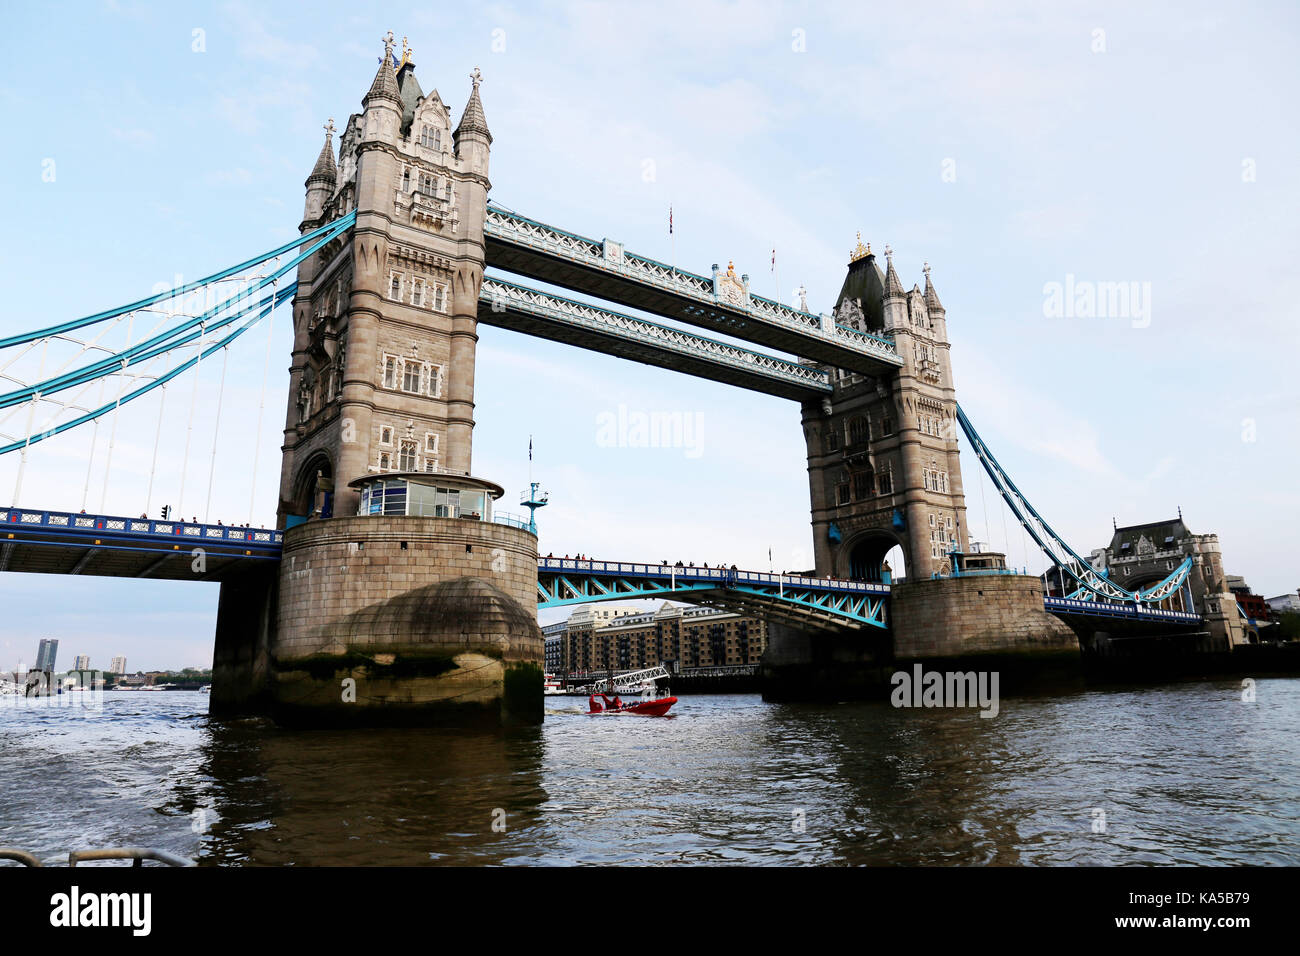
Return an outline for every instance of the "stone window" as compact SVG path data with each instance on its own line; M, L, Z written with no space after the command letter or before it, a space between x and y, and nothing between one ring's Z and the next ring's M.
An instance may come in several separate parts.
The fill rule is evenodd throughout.
M422 365L418 362L407 360L403 363L402 391L419 394Z
M440 312L445 311L445 287L440 285L435 286L434 301L434 309Z
M424 448L425 452L431 454L436 454L438 449L438 435L431 433L426 433Z
M414 471L418 470L418 459L417 455L418 443L414 440L405 439L401 441L399 461L399 471Z
M391 426L382 426L380 432L380 445L392 445L393 439L393 430Z
M854 416L849 423L849 444L855 446L867 442L869 431L867 420L861 416Z
M451 203L453 199L453 185L452 181L449 177L445 184L445 193L444 197L447 202Z
M420 145L432 149L436 151L440 150L440 129L426 124L421 129Z
M881 474L879 481L879 494L884 495L892 494L892 473Z
M410 168L404 168L402 180L402 189L403 193L410 193Z
M384 365L383 386L394 390L397 386L397 370L398 360L395 356L385 355L384 360Z
M419 187L421 192L429 196L436 196L436 181L432 175L425 173L421 173L419 177Z
M873 474L869 471L862 471L855 474L853 484L854 484L853 493L855 499L862 500L871 496L873 492Z
M386 452L382 452L379 456L378 467L380 471L386 471L391 469L391 458L390 454Z
M412 304L418 307L424 306L424 286L423 281L418 279L413 281L412 298Z
M850 486L846 481L838 485L838 494L837 499L839 505L848 504L850 500Z
M439 464L438 460L432 458L426 457L424 464L424 472L433 473L438 471Z
M398 274L392 274L390 281L390 299L397 301L401 300L402 279Z
M436 398L440 396L441 374L441 367L437 366L430 366L428 374L428 395Z
M891 417L884 417L882 424L882 434L887 436L893 434L893 423Z

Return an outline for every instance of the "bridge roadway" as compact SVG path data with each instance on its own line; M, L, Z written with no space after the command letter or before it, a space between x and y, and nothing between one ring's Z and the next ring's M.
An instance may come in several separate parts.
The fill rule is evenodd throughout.
M886 608L890 589L886 584L719 568L574 559L540 558L538 572L539 609L613 600L673 599L762 617L795 626L812 626L822 630L856 631L863 627L888 628Z
M720 282L625 251L621 244L608 239L594 240L531 219L489 204L484 227L487 265L777 350L857 372L879 376L904 364L892 340L839 325L828 315L814 315L750 293L730 302L721 293Z
M252 563L280 561L284 531L257 528L19 508L0 510L0 571L181 580L218 581ZM615 600L670 599L750 614L792 625L851 631L867 627L887 629L888 584L731 569L543 557L538 560L538 607L545 608ZM1199 614L1047 596L1044 609L1067 619L1071 617L1190 626L1202 623Z
M232 571L253 562L280 561L283 532L278 530L19 508L0 510L4 530L0 537L0 571L184 580L219 581Z

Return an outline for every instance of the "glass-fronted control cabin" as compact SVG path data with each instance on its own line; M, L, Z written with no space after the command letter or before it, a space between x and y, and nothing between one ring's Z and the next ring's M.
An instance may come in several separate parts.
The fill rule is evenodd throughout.
M435 473L408 472L371 475L350 482L360 493L358 516L374 515L455 518L494 522L493 502L505 493L502 487L486 480L465 476Z

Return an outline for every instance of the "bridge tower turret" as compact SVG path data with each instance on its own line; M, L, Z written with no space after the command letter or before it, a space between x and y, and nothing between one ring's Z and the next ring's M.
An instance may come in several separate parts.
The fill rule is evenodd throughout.
M956 403L946 326L946 315L925 267L926 289L905 290L892 261L892 250L886 247L886 268L882 271L875 255L859 240L835 308L835 322L864 332L892 337L903 364L896 372L870 375L845 369L832 370L833 395L816 403L805 403L803 417L808 454L816 569L819 574L881 581L885 556L896 544L902 548L908 578L915 580L948 569L952 549L966 550L967 528L956 437Z
M295 310L295 348L284 444L279 513L282 526L314 516L355 514L360 493L348 483L377 472L443 472L468 476L472 461L477 305L485 261L483 226L489 189L488 158L491 139L479 94L480 75L475 70L468 104L453 135L449 110L435 89L425 95L416 78L412 51L405 47L399 62L389 34L381 62L362 101L362 111L351 116L341 137L336 167L329 138L307 183L304 229L322 225L354 209L358 220L348 236L328 245L300 268Z

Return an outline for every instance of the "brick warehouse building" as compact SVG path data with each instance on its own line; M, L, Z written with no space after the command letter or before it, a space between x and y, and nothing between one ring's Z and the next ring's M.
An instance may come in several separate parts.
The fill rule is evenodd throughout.
M678 668L759 665L767 643L767 626L761 620L715 609L674 606L665 602L658 610L640 613L624 608L611 609L612 613L595 618L579 608L567 621L545 627L547 670L561 674L635 670L673 661Z

